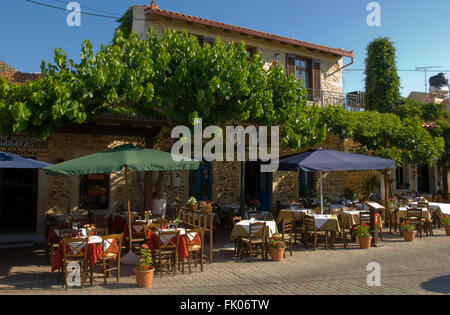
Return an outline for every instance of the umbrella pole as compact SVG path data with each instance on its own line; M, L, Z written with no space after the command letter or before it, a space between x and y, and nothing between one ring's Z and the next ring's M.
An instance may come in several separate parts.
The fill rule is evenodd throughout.
M125 179L126 189L125 187L126 193L125 191L127 205L128 217L128 224L129 242L129 248L131 252L132 246L132 238L131 219L131 209L129 196L128 177L128 166L126 165L124 166L125 174Z
M320 202L321 214L323 214L323 192L322 177L322 173L321 171L319 172L320 180L319 178L320 182Z

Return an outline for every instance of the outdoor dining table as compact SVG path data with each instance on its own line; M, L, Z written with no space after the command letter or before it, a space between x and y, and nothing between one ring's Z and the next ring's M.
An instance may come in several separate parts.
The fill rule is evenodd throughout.
M98 260L102 258L103 253L102 242L102 237L98 236L90 236L89 238L87 252L87 258L90 263L94 266ZM61 268L63 257L63 241L61 241L55 253L55 257L53 261L52 268L52 272ZM115 246L118 250L118 244L115 242L111 244L105 242L105 250L109 250L110 246ZM70 250L68 246L66 248L67 251ZM75 243L71 245L78 244L82 244L80 243ZM83 250L81 247L79 251Z
M398 212L398 219L406 218L407 216L407 207L399 207ZM432 216L430 212L427 208L421 208L422 210L422 218L424 218L428 221L431 221L432 217ZM416 205L417 207L417 204Z
M302 217L301 216L305 215L303 214L307 214L311 213L312 210L308 209L283 209L281 210L280 211L277 219L277 223L281 223L283 220L287 220L291 219L295 220L296 216Z
M251 222L252 223L262 222L266 222L266 230L265 228L266 237L270 237L274 234L278 233L278 231L277 226L275 221L262 221L250 219L251 220L243 220L235 224L232 230L230 237L231 240L236 240L242 237L247 237L249 234L249 230Z
M450 204L446 203L441 203L429 202L428 204L433 213L440 217L444 215L450 215ZM409 206L413 207L417 207L418 203L419 202L414 201L410 201L412 202L409 202Z
M180 236L178 246L178 259L181 261L188 256L188 252L185 235L187 230L183 228L178 228L176 229L162 229L162 231L176 231L176 230L180 232ZM150 250L154 251L159 248L159 232L152 232L148 239L148 246ZM190 243L200 244L200 235L197 233L189 233L188 236ZM170 240L162 240L162 244L167 244Z
M346 219L347 225L347 227L350 227L361 224L360 223L360 213L363 211L359 210L343 210L342 212ZM376 220L377 223L379 228L381 229L382 227L382 221L380 220ZM367 210L362 210L365 211ZM378 215L380 214L375 214Z

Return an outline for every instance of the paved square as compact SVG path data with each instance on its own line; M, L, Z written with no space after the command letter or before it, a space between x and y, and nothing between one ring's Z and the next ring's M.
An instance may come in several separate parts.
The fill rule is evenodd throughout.
M218 294L223 295L249 294L253 295L272 294L300 295L309 294L450 294L450 237L445 237L443 229L435 230L435 237L418 238L412 243L406 243L397 235L384 232L384 246L361 251L356 243L345 250L341 244L337 244L334 250L325 250L321 244L316 252L299 245L294 247L294 252L292 257L287 253L286 259L281 262L277 262L257 260L252 263L234 258L232 251L216 249L213 265L205 264L203 274L197 267L192 274L178 272L176 277L166 274L162 277L156 276L150 289L140 289L136 287L132 266L122 266L121 280L118 284L112 276L104 286L102 274L95 274L93 287L87 284L85 289L71 288L66 292L58 282L56 273L51 273L42 248L0 249L0 294L132 294L167 295L171 294L204 295ZM366 280L368 275L367 266L371 262L378 262L381 267L381 287L368 287ZM224 247L219 242L216 247Z

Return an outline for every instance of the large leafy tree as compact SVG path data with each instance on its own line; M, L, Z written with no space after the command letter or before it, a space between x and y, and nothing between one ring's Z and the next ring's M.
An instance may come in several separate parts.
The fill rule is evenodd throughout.
M391 112L393 107L401 100L400 91L400 80L396 69L395 48L392 42L387 38L378 38L369 44L367 48L366 68L365 72L366 76L365 83L366 92L365 99L365 105L368 110L375 110L379 112L386 113Z
M223 124L232 121L263 125L282 125L281 145L295 148L302 146L317 146L325 140L327 130L344 138L352 138L361 144L361 148L374 154L399 161L403 159L428 163L436 159L443 151L442 138L431 136L416 119L375 112L347 112L341 107L319 108L315 106L306 106L306 93L293 76L286 77L282 66L267 67L261 55L257 54L248 61L245 45L226 45L218 39L212 47L208 44L200 46L196 38L185 33L168 31L159 39L151 29L144 40L140 40L134 32L125 36L119 28L111 45L103 46L95 55L89 42L85 41L82 46L80 63L75 63L60 49L55 49L54 64L42 64L42 79L19 86L0 80L0 133L28 134L46 137L63 126L96 118L106 113L119 113L134 116L159 116L165 118L168 127L178 124L192 125L195 117L202 117L204 125Z
M54 53L54 64L42 64L42 79L28 83L20 87L4 82L0 82L0 132L26 133L45 137L66 124L81 123L87 119L94 119L107 112L146 116L158 115L165 118L169 127L177 124L192 125L194 118L201 117L205 125L236 121L267 125L282 125L282 145L294 147L320 144L325 138L325 128L318 126L317 106L306 111L306 94L293 77L286 77L282 66L266 67L262 55L256 55L249 60L244 45L226 45L218 39L214 45L200 46L196 38L185 33L168 31L159 39L151 29L144 40L139 39L133 32L125 38L122 31L118 29L112 45L102 46L95 55L88 40L83 43L81 51L81 61L77 63L67 57L63 50L57 48Z

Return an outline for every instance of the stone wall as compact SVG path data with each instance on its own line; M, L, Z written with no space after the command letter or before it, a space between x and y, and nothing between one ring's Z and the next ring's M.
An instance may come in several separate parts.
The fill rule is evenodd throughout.
M247 46L256 48L257 52L261 53L266 63L267 68L275 61L275 54L279 54L279 63L284 66L286 65L286 54L292 54L314 59L321 61L321 89L327 91L337 93L343 93L343 80L341 68L343 64L343 58L339 56L335 56L308 49L304 47L295 47L291 45L286 45L276 41L270 42L265 40L243 35L236 32L224 32L220 30L212 28L208 28L195 24L190 25L181 21L173 20L168 20L162 17L154 16L149 16L144 14L144 6L133 6L133 15L134 17L132 30L141 38L144 38L148 30L152 27L156 30L156 35L161 36L168 29L180 31L187 30L188 33L199 36L203 36L215 39L219 38L225 43L233 42L238 43L244 41Z

